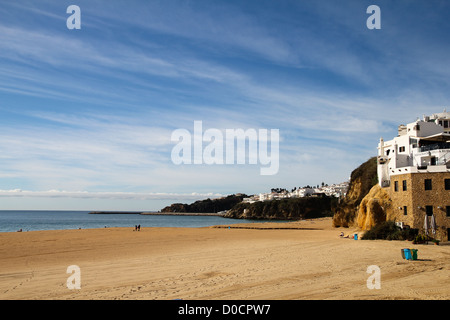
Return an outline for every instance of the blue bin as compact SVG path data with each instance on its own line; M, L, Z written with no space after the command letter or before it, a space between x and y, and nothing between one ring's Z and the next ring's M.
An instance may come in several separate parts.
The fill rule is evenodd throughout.
M358 234L354 234L354 240L358 240Z
M412 257L410 249L404 249L404 253L406 261L407 260L412 260Z

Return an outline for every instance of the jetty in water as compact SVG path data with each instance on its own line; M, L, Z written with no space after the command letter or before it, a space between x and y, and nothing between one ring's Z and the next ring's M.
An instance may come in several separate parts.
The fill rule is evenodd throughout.
M140 214L143 212L126 211L92 211L88 213L91 214Z
M175 216L217 216L221 217L224 216L225 212L213 213L202 213L180 212L145 212L123 211L92 211L88 213L91 214L131 214L150 215L154 215Z

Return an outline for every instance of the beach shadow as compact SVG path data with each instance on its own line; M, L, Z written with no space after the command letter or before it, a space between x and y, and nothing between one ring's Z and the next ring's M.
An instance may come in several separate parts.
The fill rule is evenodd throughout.
M413 261L434 261L430 259L417 259L415 260L410 260Z
M412 261L434 261L430 259L414 259L416 260L412 259L402 259L402 262L407 263L411 261Z

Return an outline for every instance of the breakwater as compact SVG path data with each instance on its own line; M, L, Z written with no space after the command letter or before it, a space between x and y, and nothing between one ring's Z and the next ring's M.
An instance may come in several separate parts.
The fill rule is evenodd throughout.
M142 212L123 211L92 211L88 213L91 214L141 214Z
M88 213L91 214L128 214L149 215L153 215L174 216L212 216L223 217L225 213L202 213L180 212L144 212L122 211L92 211Z

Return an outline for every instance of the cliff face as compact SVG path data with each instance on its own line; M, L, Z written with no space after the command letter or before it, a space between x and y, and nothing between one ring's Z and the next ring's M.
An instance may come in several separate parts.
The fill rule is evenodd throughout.
M226 197L216 199L212 199L200 200L195 202L191 204L175 203L162 209L161 212L180 213L178 212L189 213L213 213L228 210L248 196L244 194L237 195L230 195Z
M336 204L337 199L333 197L307 197L305 198L296 198L258 202L250 204L248 203L239 203L226 213L225 217L243 219L267 219L290 220L296 220L301 219L323 217L332 215L332 207Z
M161 212L174 212L172 213L181 212L188 212L187 209L188 204L179 203L175 203L162 209Z
M377 184L370 189L370 191L362 200L359 206L358 213L356 221L357 226L363 230L369 230L374 226L378 224L387 220L392 220L394 214L393 209L391 204L392 202L387 192Z
M348 227L354 225L356 222L356 218L359 210L359 206L364 197L368 194L372 187L377 184L377 163L376 157L372 157L352 172L351 175L348 192L334 210L333 221L333 227Z

